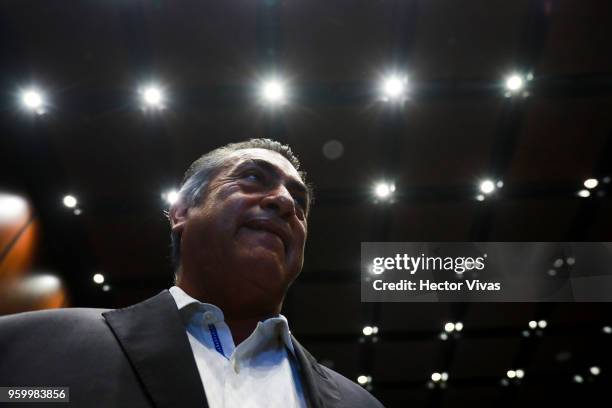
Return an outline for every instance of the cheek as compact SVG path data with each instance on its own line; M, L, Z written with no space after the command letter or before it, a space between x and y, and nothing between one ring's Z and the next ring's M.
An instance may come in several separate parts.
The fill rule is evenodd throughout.
M300 237L298 241L299 241L297 246L296 247L300 257L303 257L306 242L307 234L307 230L303 227L299 227L298 231L299 231L296 235Z

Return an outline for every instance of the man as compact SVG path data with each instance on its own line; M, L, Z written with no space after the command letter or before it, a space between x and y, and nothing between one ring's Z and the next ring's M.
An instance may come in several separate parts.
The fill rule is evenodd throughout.
M119 310L72 309L27 313L0 318L0 386L69 386L72 406L128 407L334 407L338 408L381 407L380 403L358 385L318 363L289 332L287 319L280 314L286 291L301 271L312 195L299 168L299 162L288 147L267 139L253 139L215 149L194 162L187 171L177 201L169 210L174 259L177 267L175 286L141 303Z

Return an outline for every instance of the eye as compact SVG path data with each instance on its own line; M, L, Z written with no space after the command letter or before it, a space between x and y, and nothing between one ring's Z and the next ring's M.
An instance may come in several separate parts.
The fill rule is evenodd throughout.
M307 210L307 203L305 198L301 197L297 197L294 201L296 202L296 208L299 215L299 218L304 218Z
M306 206L306 202L304 198L298 197L295 200L295 201L302 210L305 210Z
M243 174L243 178L249 181L257 182L261 182L264 178L262 174L259 172L255 170L251 170L249 171L248 171Z

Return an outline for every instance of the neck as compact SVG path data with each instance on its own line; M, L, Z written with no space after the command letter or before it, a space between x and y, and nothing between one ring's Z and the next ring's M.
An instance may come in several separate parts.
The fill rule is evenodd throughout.
M221 309L226 323L230 329L235 345L237 346L252 334L259 322L273 316L277 316L280 313L281 305L277 305L270 310L270 308L259 305L240 304L229 299L214 298L208 295L203 291L199 291L195 288L183 280L177 279L176 286L180 287L183 291L193 298L205 303L213 304Z
M251 319L233 320L229 319L225 319L226 323L230 329L235 345L237 346L245 340L252 334L260 320L256 318L249 318Z

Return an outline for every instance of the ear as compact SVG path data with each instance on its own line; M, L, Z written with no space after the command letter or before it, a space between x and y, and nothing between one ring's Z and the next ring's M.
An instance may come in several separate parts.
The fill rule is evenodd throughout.
M175 204L173 204L169 210L168 216L170 221L171 229L171 233L182 233L184 225L188 218L188 212L189 208L180 201L182 200L178 200Z

